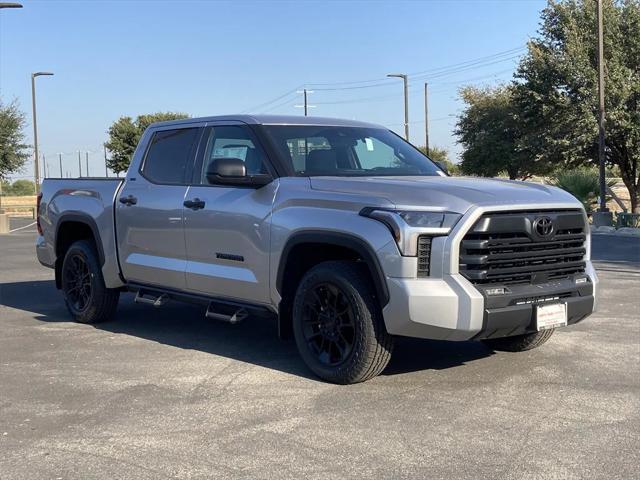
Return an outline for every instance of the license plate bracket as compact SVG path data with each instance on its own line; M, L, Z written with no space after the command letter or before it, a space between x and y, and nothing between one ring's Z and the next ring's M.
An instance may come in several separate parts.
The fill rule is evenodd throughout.
M537 305L535 313L536 321L536 327L537 331L540 331L565 326L567 325L567 303L551 303L553 304Z

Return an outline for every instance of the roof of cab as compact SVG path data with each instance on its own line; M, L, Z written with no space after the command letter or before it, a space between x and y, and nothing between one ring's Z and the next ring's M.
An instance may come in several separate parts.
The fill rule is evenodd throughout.
M319 117L284 115L261 115L240 114L234 115L213 116L175 120L154 123L153 126L163 126L195 123L225 121L235 121L255 125L309 125L330 126L353 127L386 128L380 125L353 120Z

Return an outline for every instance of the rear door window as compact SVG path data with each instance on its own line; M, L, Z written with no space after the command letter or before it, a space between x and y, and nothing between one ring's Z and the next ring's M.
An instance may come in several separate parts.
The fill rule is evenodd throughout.
M198 134L199 128L183 128L181 129L165 130L156 132L153 136L144 161L142 172L145 177L154 183L165 184L185 184L188 170L191 165L194 148Z

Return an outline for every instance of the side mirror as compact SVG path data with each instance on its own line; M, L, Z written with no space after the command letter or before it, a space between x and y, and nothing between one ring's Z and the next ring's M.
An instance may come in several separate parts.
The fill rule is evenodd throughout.
M449 175L448 169L444 163L439 161L435 161L435 163L445 174Z
M207 174L207 180L211 183L219 183L220 179L238 179L246 177L246 171L244 161L237 158L226 157L224 158L218 158L211 161L208 166L206 176Z
M230 157L215 158L209 163L206 173L206 178L209 183L214 185L263 186L273 181L270 175L247 175L244 161L238 158Z

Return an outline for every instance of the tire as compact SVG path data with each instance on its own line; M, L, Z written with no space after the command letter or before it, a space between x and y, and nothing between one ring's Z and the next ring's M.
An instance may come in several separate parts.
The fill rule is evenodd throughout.
M91 241L81 240L72 244L65 254L62 267L62 288L67 308L74 320L80 323L91 324L103 322L112 318L115 313L119 298L119 290L106 288L95 247Z
M319 377L330 382L340 384L352 384L365 381L376 376L384 370L390 359L393 347L393 337L386 332L381 310L377 303L366 266L355 262L341 261L330 261L319 264L308 271L303 277L296 292L293 304L293 331L298 350L304 362Z
M527 351L538 347L547 342L554 332L554 328L533 333L514 336L482 340L485 345L494 350L500 351L519 352Z

